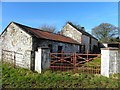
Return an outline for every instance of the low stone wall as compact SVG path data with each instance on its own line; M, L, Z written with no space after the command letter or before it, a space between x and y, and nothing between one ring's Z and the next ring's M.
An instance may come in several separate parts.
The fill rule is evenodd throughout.
M31 51L25 51L25 53L13 52L15 51L2 50L1 60L4 62L10 63L14 65L14 67L19 67L17 66L22 67L28 69L30 69L31 65L30 66L31 60Z

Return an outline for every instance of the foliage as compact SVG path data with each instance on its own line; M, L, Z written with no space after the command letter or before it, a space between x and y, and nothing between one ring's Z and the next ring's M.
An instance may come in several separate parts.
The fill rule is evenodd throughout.
M56 31L56 27L51 25L43 24L45 25L43 25L40 27L38 28L41 30L50 32L54 33Z
M120 42L120 38L118 37L114 38L111 38L110 41L113 42Z
M74 23L68 21L67 23L71 23L69 24L74 25L79 31L79 29L85 31L84 27L81 27L81 25Z
M44 71L40 74L31 71L26 69L20 68L13 68L12 66L8 66L8 64L3 64L2 67L2 86L5 88L117 88L118 86L118 81L120 84L120 81L110 78L105 77L98 75L83 74L79 73L73 74L75 73L69 72L62 72L58 71L54 72L50 71L51 70Z
M92 34L102 42L109 42L111 38L116 38L114 37L118 36L118 28L115 26L111 24L107 23L101 23L100 25L93 28L92 30Z

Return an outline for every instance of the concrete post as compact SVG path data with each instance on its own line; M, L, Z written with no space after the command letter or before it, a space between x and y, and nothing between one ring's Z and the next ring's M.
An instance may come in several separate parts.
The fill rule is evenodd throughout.
M117 66L118 54L118 48L102 48L101 51L101 75L108 77L112 74L113 74L117 73L118 69L117 71L118 64Z
M36 72L41 73L41 58L42 54L41 56L42 52L42 49L40 48L37 49L39 50L35 52L35 71L38 71Z
M45 69L49 69L50 65L50 59L49 55L50 51L48 48L41 48L41 47L37 49L39 50L35 52L35 71L38 71L36 72L41 73L41 70Z

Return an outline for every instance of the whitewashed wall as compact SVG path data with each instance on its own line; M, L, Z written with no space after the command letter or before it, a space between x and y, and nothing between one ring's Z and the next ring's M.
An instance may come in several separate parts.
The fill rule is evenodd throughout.
M101 55L102 53L101 58L101 75L109 77L109 76L113 74L120 73L120 69L119 71L120 65L120 53L118 49L119 48L102 48L101 51Z
M71 38L75 40L80 43L81 43L81 37L82 33L77 30L70 25L69 24L65 24L67 25L62 29L62 33L63 35Z
M0 36L0 62L2 58L2 38Z
M81 45L85 45L85 52L90 51L90 36L82 34L82 33L69 24L67 23L63 28L61 32L63 35L71 38L75 40L81 44ZM93 51L93 46L96 45L98 46L98 41L93 38L92 38L91 42L92 42L91 48Z
M24 67L30 69L31 57L32 43L32 37L28 34L22 30L18 26L13 23L12 22L1 36L0 38L2 43L1 47L3 50L14 51L20 53L22 53L24 55L22 61L20 62L24 63Z
M38 71L36 72L41 73L42 69L41 63L42 55L42 49L40 48L37 49L39 50L35 52L35 71Z

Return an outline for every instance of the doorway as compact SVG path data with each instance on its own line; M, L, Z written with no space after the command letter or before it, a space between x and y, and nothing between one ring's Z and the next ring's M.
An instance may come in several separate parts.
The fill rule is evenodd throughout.
M62 51L62 46L58 46L58 54L59 52L58 57L61 57L62 53L61 55Z

